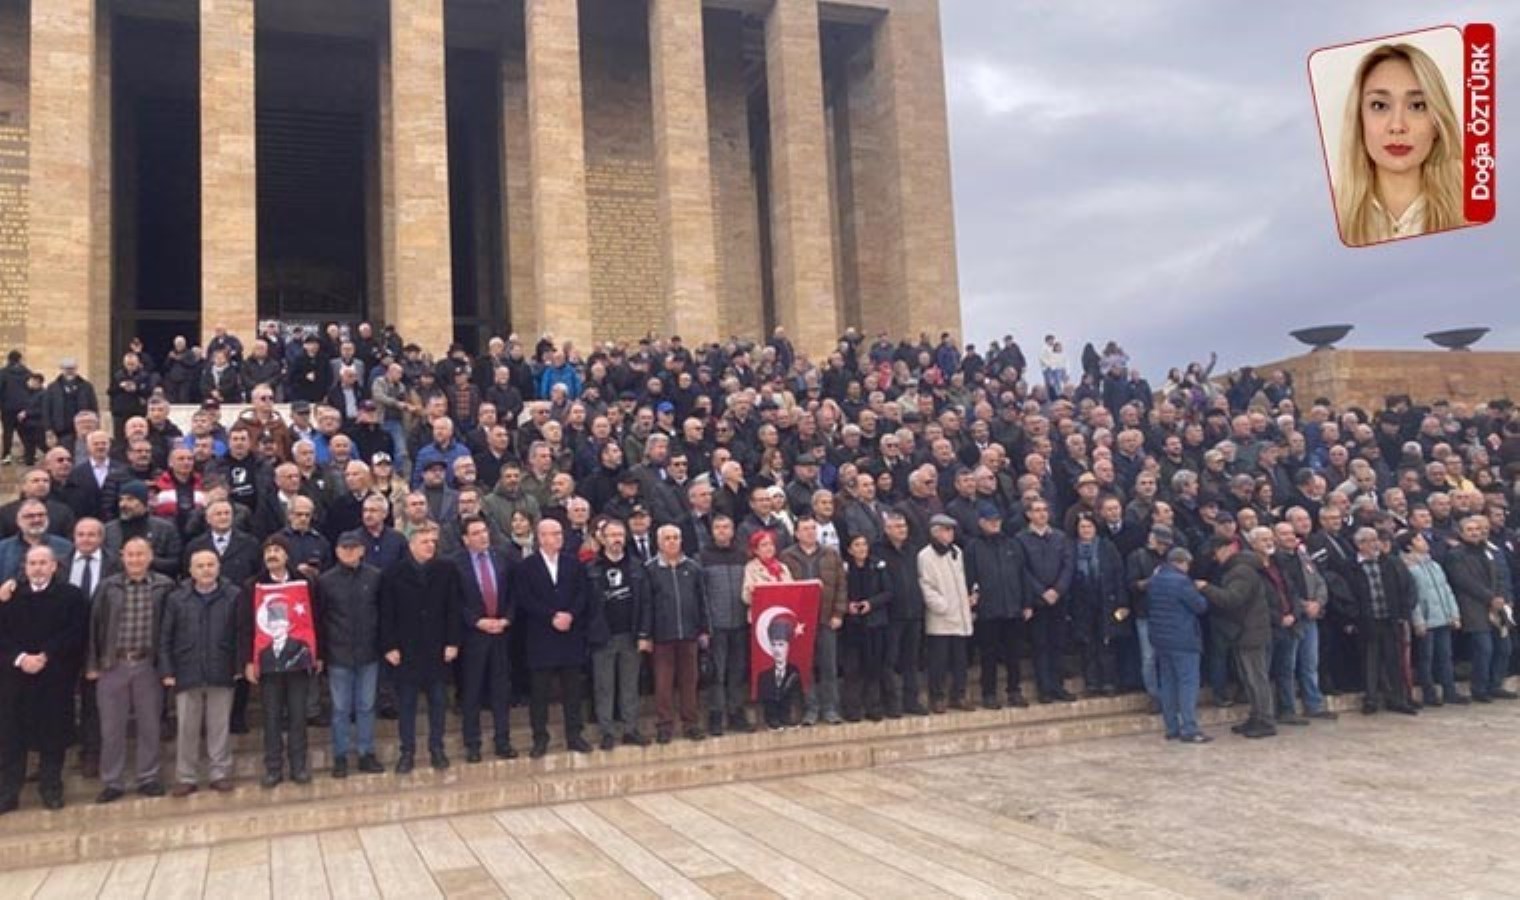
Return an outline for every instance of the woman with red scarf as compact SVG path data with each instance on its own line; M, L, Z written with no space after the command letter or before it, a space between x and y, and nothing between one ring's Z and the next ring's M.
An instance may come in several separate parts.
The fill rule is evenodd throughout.
M742 587L742 600L747 607L751 605L755 585L760 584L789 582L793 580L788 569L778 558L776 536L772 531L762 530L754 533L749 540L750 561L745 565Z

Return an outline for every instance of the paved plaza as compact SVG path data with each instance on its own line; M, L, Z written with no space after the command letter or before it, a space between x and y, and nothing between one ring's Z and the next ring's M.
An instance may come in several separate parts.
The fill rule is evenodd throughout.
M475 897L769 897L1102 896L1435 897L1520 895L1520 865L1512 851L1512 749L1520 744L1520 704L1467 710L1437 710L1417 718L1349 716L1256 743L1229 737L1203 747L1178 746L1149 735L928 761L852 773L786 779L247 842L108 861L0 874L0 897L33 897Z

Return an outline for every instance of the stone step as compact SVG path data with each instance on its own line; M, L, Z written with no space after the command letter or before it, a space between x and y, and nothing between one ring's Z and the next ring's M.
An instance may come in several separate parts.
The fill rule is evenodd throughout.
M631 765L693 763L736 754L752 754L942 732L1065 721L1086 716L1145 712L1148 700L1139 694L1020 709L984 710L891 720L793 728L778 732L760 731L692 742L679 737L670 744L645 747L621 746L611 752L569 753L556 732L547 756L539 760L528 760L526 733L515 736L520 756L517 760L496 760L487 736L483 763L465 764L463 746L456 722L451 721L445 745L453 766L440 773L429 768L424 733L419 735L418 769L411 776L363 775L351 769L347 780L330 778L331 748L325 729L313 729L309 755L315 781L309 787L287 783L267 792L257 784L263 773L262 744L234 756L236 790L230 796L272 797L276 799L325 797L388 790L397 784L420 785L515 778L544 773L584 772ZM100 814L146 816L215 803L221 797L208 790L186 800L145 799L132 794L106 807L92 804L102 785L71 771L65 775L65 796L70 805L57 813L38 812L43 817L34 824L15 814L0 818L0 835L18 830L71 824L96 809ZM377 739L377 755L391 769L399 753L397 738ZM160 766L167 786L173 774L173 745L165 744Z
M204 791L184 800L128 798L105 807L78 803L52 813L35 808L35 792L28 792L25 809L0 819L0 869L94 861L225 842L516 807L594 799L720 783L872 767L918 759L1030 747L1160 730L1159 718L1145 713L1143 697L1098 699L1019 710L983 711L749 736L579 756L552 755L542 760L491 761L473 766L458 764L444 773L423 768L404 778L392 775L356 776L340 781L321 775L309 786L285 785L266 791L247 781L225 796ZM1202 711L1202 720L1211 727L1243 719L1244 709Z

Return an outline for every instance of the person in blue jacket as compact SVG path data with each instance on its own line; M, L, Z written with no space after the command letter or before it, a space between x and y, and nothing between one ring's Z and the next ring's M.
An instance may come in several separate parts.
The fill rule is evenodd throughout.
M1207 743L1213 739L1199 731L1195 713L1199 690L1199 668L1202 649L1200 618L1208 610L1208 602L1187 574L1192 563L1192 555L1186 548L1176 547L1167 554L1165 561L1150 579L1146 592L1149 620L1149 632L1159 668L1159 687L1166 738L1187 743Z

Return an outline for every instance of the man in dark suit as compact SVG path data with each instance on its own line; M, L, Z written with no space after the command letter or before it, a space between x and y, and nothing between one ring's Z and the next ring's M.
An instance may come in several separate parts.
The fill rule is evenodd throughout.
M87 455L75 464L67 480L76 516L80 518L90 516L109 521L117 516L118 493L122 484L130 478L125 467L111 457L111 438L109 432L97 431L85 437Z
M82 591L87 604L91 602L95 589L104 579L121 571L120 556L107 552L104 546L104 527L98 519L86 518L75 523L73 531L73 550L60 565L59 576ZM88 778L98 777L101 742L99 715L94 684L81 684L78 723L83 774Z
M491 548L491 527L485 519L473 515L464 521L462 527L463 546L455 558L461 584L464 637L461 664L463 733L467 763L481 762L481 736L480 715L483 697L489 702L493 722L495 753L498 758L511 759L518 755L511 745L509 734L510 638L507 632L515 617L508 588L507 560Z
M450 766L444 748L447 676L461 643L463 618L459 606L461 589L456 565L437 558L439 531L437 524L428 521L411 533L407 554L387 571L381 588L380 643L396 682L400 711L400 753L396 774L408 774L414 769L416 715L419 695L425 692L428 698L429 746L432 768L442 770Z
M234 527L235 515L231 500L213 500L206 508L205 517L208 529L186 544L184 569L188 572L190 559L200 550L209 549L216 553L220 561L220 574L235 585L242 585L256 573L261 563L259 542L253 536Z
M1391 711L1414 715L1417 711L1411 703L1401 670L1400 632L1407 624L1413 605L1415 588L1408 570L1401 561L1381 548L1379 534L1373 528L1360 528L1353 534L1357 557L1349 569L1347 579L1357 604L1356 629L1362 637L1366 689L1362 709L1365 714L1375 713L1381 704Z
M548 744L548 705L552 687L557 682L561 688L567 747L574 752L589 753L592 746L582 737L583 670L589 655L587 629L589 616L588 585L583 567L574 556L563 551L564 533L559 522L546 518L537 525L537 550L519 563L513 585L514 605L520 617L532 683L530 717L533 733L532 758L545 756Z

